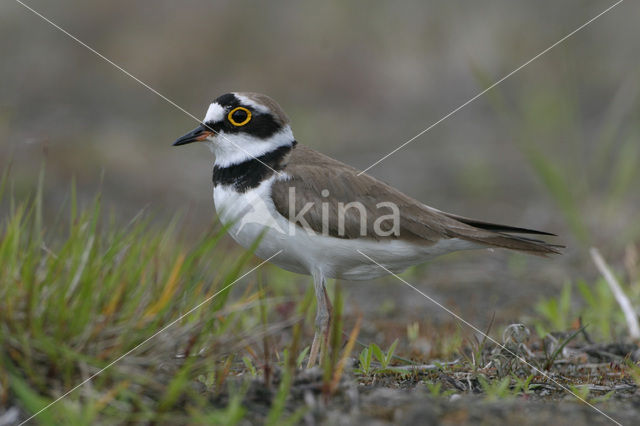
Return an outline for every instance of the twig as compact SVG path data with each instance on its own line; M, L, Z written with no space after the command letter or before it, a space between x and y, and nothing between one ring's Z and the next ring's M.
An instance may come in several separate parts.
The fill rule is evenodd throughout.
M615 297L623 312L628 326L630 337L634 340L640 340L640 325L637 317L629 299L622 290L618 282L603 258L597 248L591 247L590 253L596 266L605 279Z
M457 365L461 359L456 359L455 361L449 362L430 364L413 365L403 366L395 366L387 368L393 371L394 370L406 370L411 371L418 370L416 371L427 370L435 370L439 369L444 366Z
M585 387L592 391L614 391L631 390L636 388L637 386L630 384L619 384L611 386L607 386L590 384L586 384L584 385L576 385L576 387L581 388Z

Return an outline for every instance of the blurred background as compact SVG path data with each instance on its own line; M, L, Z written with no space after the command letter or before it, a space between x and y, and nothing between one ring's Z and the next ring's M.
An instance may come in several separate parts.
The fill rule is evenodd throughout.
M186 0L86 2L29 0L28 4L199 118L213 99L228 91L258 91L275 98L290 116L298 141L362 170L611 5L612 1L426 1L396 3L363 1L314 3ZM554 232L568 248L564 256L546 260L503 253L463 253L424 266L411 278L443 301L455 305L481 299L483 304L466 307L486 320L486 308L504 307L501 315L511 318L530 308L533 297L555 293L567 279L597 275L585 250L595 244L615 263L621 263L628 248L640 235L638 208L640 201L640 38L636 35L640 4L628 0L369 171L374 176L439 209L471 217ZM68 200L72 178L76 180L80 199L89 199L101 190L107 208L124 221L146 208L157 221L184 213L186 234L201 232L214 218L211 190L212 160L206 146L171 147L171 143L198 123L15 2L0 2L0 168L12 166L13 192L17 195L33 193L42 164L46 161L45 208L51 219ZM410 306L426 315L439 315L438 310L406 290L406 300L391 297L368 303L369 283L354 283L347 286L360 309L398 311L398 306ZM403 284L381 286L390 294Z

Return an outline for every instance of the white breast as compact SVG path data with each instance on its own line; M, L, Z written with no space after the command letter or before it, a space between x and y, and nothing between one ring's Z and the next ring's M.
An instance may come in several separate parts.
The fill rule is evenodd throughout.
M214 188L213 196L216 209L223 224L230 226L228 231L232 238L245 248L249 248L258 238L262 237L255 254L259 257L265 259L282 250L271 262L285 269L302 274L309 274L313 271L318 271L328 278L341 278L355 280L362 280L375 278L389 274L380 267L372 263L357 251L360 250L394 272L400 272L410 266L421 263L430 258L457 250L478 248L478 245L459 239L447 239L432 245L424 245L398 240L377 241L370 239L343 239L308 233L303 229L292 224L276 211L270 196L274 176L257 187L244 193L239 193L231 187L219 185Z

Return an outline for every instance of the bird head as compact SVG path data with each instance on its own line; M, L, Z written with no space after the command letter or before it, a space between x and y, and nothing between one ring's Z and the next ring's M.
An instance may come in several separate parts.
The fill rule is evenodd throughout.
M234 92L220 96L210 104L204 119L198 127L175 141L174 146L183 145L195 142L206 142L216 157L216 164L223 166L237 164L252 158L256 158L283 146L291 145L294 141L288 118L280 106L273 100L265 95L246 92Z

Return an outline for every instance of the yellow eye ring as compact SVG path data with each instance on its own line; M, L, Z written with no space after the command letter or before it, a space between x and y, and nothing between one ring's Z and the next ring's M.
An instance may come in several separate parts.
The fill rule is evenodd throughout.
M251 119L252 118L251 111L246 108L242 107L236 107L229 112L227 117L229 122L235 126L243 126L247 124ZM242 111L246 113L246 117L243 121L239 122L235 120L234 121L233 114L237 112L238 111Z

